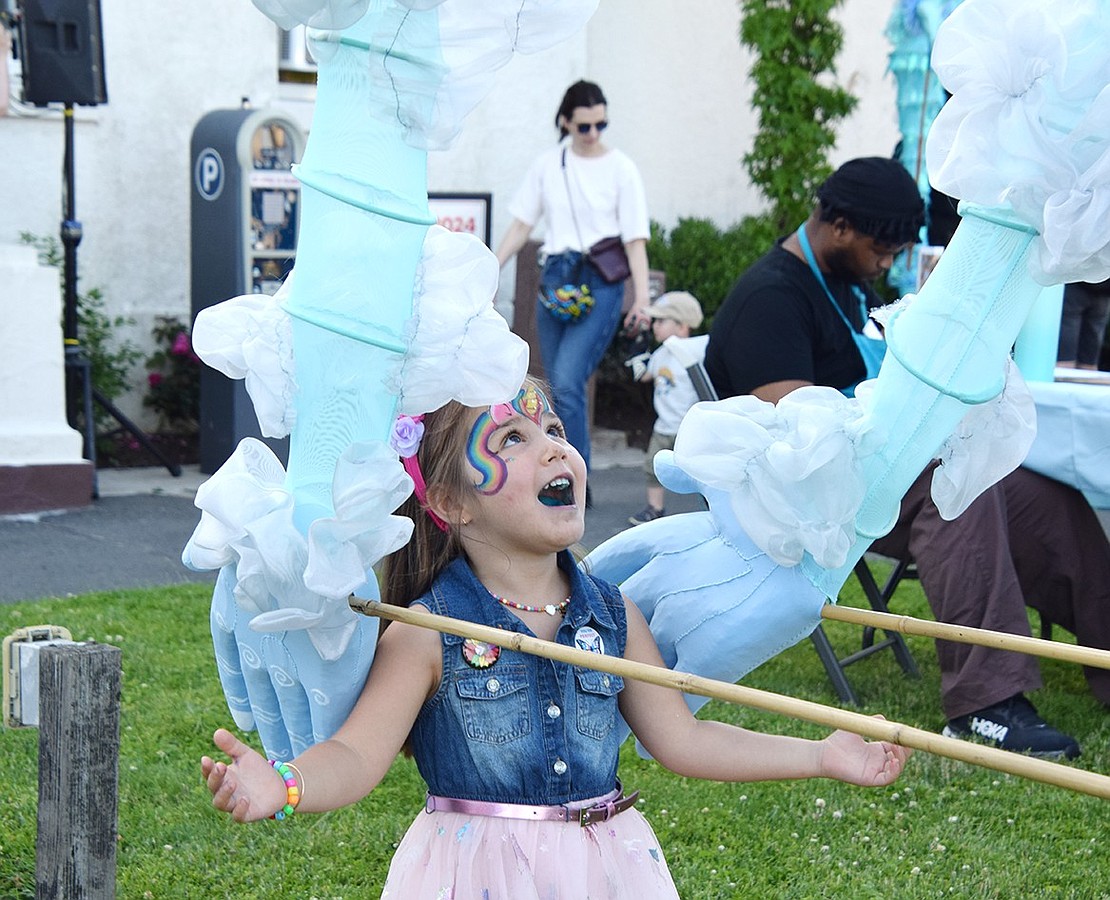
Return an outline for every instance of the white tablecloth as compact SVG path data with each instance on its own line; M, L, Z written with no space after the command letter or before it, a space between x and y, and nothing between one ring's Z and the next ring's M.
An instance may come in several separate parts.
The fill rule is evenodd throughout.
M1036 403L1037 419L1037 435L1024 463L1027 468L1081 489L1095 509L1110 509L1110 385L1065 383L1029 382L1029 387Z

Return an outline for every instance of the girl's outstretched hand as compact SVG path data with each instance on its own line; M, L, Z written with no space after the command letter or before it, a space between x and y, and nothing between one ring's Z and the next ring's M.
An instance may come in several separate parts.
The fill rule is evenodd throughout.
M288 795L281 777L264 757L224 729L217 729L213 738L215 745L232 760L230 764L214 760L206 756L201 759L202 773L213 796L213 807L230 814L237 822L251 822L268 817L281 808Z
M866 741L861 735L838 729L822 741L822 775L860 786L882 786L890 784L898 778L912 752L910 748L884 741Z

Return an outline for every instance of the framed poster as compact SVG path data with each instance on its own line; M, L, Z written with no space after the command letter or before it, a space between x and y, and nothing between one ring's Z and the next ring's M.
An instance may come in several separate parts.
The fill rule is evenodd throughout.
M940 245L919 245L915 248L917 261L916 274L916 290L920 291L925 282L932 272L945 248Z
M490 246L491 236L491 227L490 214L492 199L491 193L429 193L428 197L430 211L440 225L452 231L473 234Z

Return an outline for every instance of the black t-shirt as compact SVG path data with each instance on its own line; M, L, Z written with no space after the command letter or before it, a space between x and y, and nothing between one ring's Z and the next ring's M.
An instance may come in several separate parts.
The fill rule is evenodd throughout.
M779 381L800 380L842 389L858 382L866 376L866 367L851 335L806 263L782 248L781 243L758 260L739 278L714 318L705 358L706 371L720 398L750 393L762 385ZM848 282L825 274L826 284L855 329L861 328L859 303ZM866 293L871 307L878 298L866 285L859 285Z

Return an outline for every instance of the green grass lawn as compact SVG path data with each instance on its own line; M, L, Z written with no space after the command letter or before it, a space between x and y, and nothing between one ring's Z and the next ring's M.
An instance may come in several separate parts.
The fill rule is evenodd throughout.
M1110 803L1072 792L917 752L899 783L886 789L861 789L826 781L728 785L680 779L637 757L630 744L623 749L621 772L625 785L642 790L642 809L656 828L683 899L751 897L1110 897ZM359 898L378 897L392 851L423 801L423 786L411 762L399 759L378 792L357 806L323 815L239 827L211 809L199 772L199 757L210 752L211 731L231 723L216 676L208 631L209 587L193 585L0 606L0 634L40 623L66 626L76 638L121 647L123 665L117 872L118 898ZM34 897L38 732L32 729L0 730L0 771L5 794L0 835L0 898ZM924 676L907 681L888 652L851 667L850 674L869 712L935 731L942 726L935 654L929 640L908 638ZM1110 715L1090 697L1078 666L1043 660L1046 688L1033 698L1046 719L1077 736L1083 747L1079 768L1110 773ZM747 677L744 684L830 704L837 701L808 640L780 655ZM701 714L768 731L820 737L821 728L713 701ZM909 583L898 592L897 612L928 616L918 585ZM859 640L859 627L830 622L826 627L837 648L846 653Z

